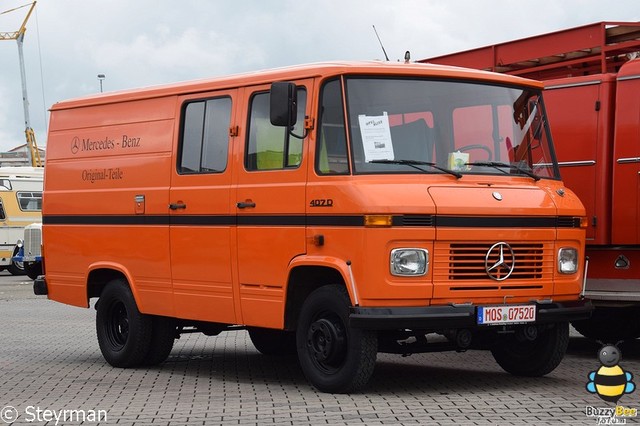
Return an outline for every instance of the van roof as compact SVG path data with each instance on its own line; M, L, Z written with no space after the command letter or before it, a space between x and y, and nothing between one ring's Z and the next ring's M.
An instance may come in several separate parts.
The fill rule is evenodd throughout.
M514 84L542 88L543 84L536 81L513 76L451 66L423 63L408 63L376 61L346 61L342 62L324 62L307 64L197 80L104 93L58 102L51 107L51 111L86 106L138 100L166 96L187 94L220 89L304 78L321 77L329 77L338 75L359 74L411 75L420 76L453 78L488 81L506 84Z

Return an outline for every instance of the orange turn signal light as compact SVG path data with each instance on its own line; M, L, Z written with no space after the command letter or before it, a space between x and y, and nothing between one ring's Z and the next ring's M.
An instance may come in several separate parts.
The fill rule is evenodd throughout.
M365 227L392 227L392 215L365 215L364 220Z

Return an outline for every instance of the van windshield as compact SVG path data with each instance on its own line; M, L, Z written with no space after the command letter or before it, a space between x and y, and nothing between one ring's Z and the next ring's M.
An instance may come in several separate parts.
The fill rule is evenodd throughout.
M535 179L546 178L559 178L558 170L540 92L529 88L499 86L481 82L403 78L381 78L349 77L345 82L353 166L355 173L448 173L459 178L467 174L517 175Z

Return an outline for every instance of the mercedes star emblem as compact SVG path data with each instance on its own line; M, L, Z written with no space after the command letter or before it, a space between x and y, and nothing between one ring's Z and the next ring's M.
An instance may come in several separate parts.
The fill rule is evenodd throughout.
M492 245L485 256L485 270L490 278L497 281L502 281L507 279L512 274L515 264L515 255L511 246L505 242L499 242Z

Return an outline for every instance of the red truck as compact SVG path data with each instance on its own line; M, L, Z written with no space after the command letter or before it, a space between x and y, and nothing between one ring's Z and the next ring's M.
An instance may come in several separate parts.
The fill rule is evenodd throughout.
M552 126L555 149L564 182L583 200L590 223L587 230L587 253L589 265L584 295L592 300L596 308L591 319L573 322L574 327L585 336L609 341L640 337L640 22L602 22L418 61L439 64L460 66L515 75L545 81L545 106ZM480 139L493 135L479 134Z

